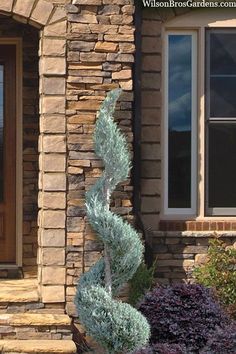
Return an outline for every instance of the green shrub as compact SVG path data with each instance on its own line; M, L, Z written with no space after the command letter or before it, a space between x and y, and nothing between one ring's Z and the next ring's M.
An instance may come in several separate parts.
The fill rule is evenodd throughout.
M144 262L142 263L141 263L132 279L129 281L130 287L129 293L129 297L128 301L132 306L136 306L141 299L145 296L146 292L150 290L154 282L154 274L156 266L156 262L155 261L149 269L146 264Z
M236 304L236 251L233 247L229 247L222 241L218 239L209 240L210 244L208 251L208 261L203 265L199 266L195 268L193 274L197 282L204 285L204 286L211 287L215 289L221 303L227 306L229 305Z

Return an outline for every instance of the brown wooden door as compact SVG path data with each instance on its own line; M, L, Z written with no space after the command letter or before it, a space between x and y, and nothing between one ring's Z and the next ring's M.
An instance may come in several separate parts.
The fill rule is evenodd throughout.
M16 263L16 49L14 45L0 45L0 263Z

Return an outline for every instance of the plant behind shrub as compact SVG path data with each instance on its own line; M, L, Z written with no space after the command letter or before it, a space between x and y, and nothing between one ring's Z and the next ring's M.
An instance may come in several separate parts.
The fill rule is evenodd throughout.
M146 316L151 326L151 344L162 343L172 343L184 345L188 348L188 353L192 350L197 350L203 347L206 343L210 332L214 330L217 326L222 326L229 321L218 303L214 299L211 290L200 285L196 284L177 284L173 286L161 286L156 288L151 292L147 294L140 307L140 311Z
M215 332L210 335L206 345L200 353L201 354L235 354L236 352L236 324L235 322L223 328L223 329L219 327Z
M150 289L153 284L154 277L154 273L156 266L156 261L149 269L147 266L143 261L138 268L132 279L129 282L130 286L129 297L129 302L132 306L136 306L139 301L143 298L146 292L150 290Z
M221 240L217 239L209 240L210 246L208 250L208 260L206 264L196 267L193 273L194 276L197 281L198 282L208 287L214 287L221 302L225 305L236 304L236 250L232 247L228 247Z

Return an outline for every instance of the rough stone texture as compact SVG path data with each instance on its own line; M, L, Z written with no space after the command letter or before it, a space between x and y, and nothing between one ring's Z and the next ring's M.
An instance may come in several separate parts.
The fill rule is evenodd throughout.
M36 6L33 11L31 18L34 21L43 25L46 25L53 9L53 4L50 4L49 2L42 0L40 0L36 5Z
M41 315L43 314L37 314L27 313L25 314L0 314L0 325L21 326L27 326L25 325L34 326L47 326L51 325L58 326L69 326L71 322L71 321L67 315L57 315L47 314Z
M207 261L207 251L209 243L209 240L215 237L221 237L219 238L229 245L234 245L236 238L236 232L216 232L204 231L200 232L180 231L157 231L152 233L152 248L154 257L157 257L157 266L155 276L158 283L165 284L176 282L180 282L187 278L189 281L192 277L192 272L194 265L198 265Z
M47 75L64 76L66 72L66 63L64 58L58 57L45 57L45 58L41 60L42 71Z
M69 23L68 60L67 99L68 97L67 124L68 137L67 141L68 157L67 231L67 286L66 290L67 312L71 315L76 315L75 307L73 303L75 289L79 276L85 271L100 257L102 248L100 243L95 240L95 235L88 224L85 213L84 201L85 193L101 174L101 163L93 152L93 144L92 137L97 110L105 96L106 92L116 87L123 87L124 91L120 101L117 106L116 117L118 124L125 133L132 151L131 144L133 140L132 127L132 106L133 102L132 83L132 68L134 60L134 31L133 18L130 14L134 11L133 1L125 0L126 8L123 2L119 2L95 0L75 0L73 6L67 6ZM112 201L112 210L131 221L132 217L130 213L132 209L132 188L129 180L117 188Z
M12 11L18 15L23 15L21 16L29 17L33 8L34 2L31 0L17 0Z
M44 248L42 252L42 264L46 266L51 265L59 266L63 266L65 263L65 250L62 248L58 248L55 247L51 248ZM53 298L52 299L53 301Z
M36 280L28 279L24 279L20 280L0 280L0 303L18 303L33 302L37 302L39 299L39 295L37 289L37 282Z
M49 354L56 353L71 354L76 353L76 348L74 343L70 340L60 341L62 340L0 340L0 349L3 354L8 353L16 353L14 354L22 353L22 354L26 353L28 354L33 353L37 354L41 353L46 354L51 353Z
M44 303L48 303L63 302L65 298L65 288L64 284L62 285L53 285L43 286L42 289L42 300Z
M41 234L40 246L45 247L65 247L65 230L63 229L46 229L48 230L43 230Z
M42 273L42 279L44 284L53 284L53 279L55 284L59 284L64 285L65 283L65 274L66 276L65 268L55 267L44 267Z
M23 37L23 129L24 135L23 158L24 185L23 264L25 278L36 274L36 253L38 249L38 290L24 279L23 283L27 288L21 289L21 283L9 290L7 284L1 283L0 300L0 314L29 312L63 314L66 306L67 313L77 317L74 301L77 282L82 273L88 270L101 255L102 247L88 223L85 211L85 193L101 174L102 163L94 153L92 137L97 111L107 91L120 86L124 90L115 114L117 122L126 135L131 151L133 139L132 125L133 113L133 81L132 72L135 52L133 15L134 11L134 0L41 0L37 1L21 0L0 0L0 11L10 12L14 3L12 17L17 20L35 26L40 32L12 20L8 17L1 17L0 29L2 36ZM213 236L210 230L207 234L197 228L201 225L196 223L192 233L159 231L159 215L161 203L161 136L160 132L161 112L161 20L166 18L164 13L160 16L156 13L144 11L142 23L141 142L141 214L148 240L158 260L156 278L161 283L179 281L190 275L193 265L205 262L209 238ZM132 195L133 189L130 179L118 187L113 196L111 209L132 223ZM17 333L18 339L35 338L64 339L71 334L51 330L28 332L28 324ZM236 235L225 231L222 236L229 243L236 245ZM49 348L34 342L36 352L50 353ZM10 338L13 330L7 326L1 329L0 316L0 333ZM22 342L21 350L30 353L32 348L28 347ZM8 351L16 352L16 346L8 343ZM63 341L58 352L67 352ZM64 7L67 3L67 15ZM0 274L8 274L3 270ZM40 62L38 71L38 57Z
M39 298L38 283L36 279L8 280L0 280L0 343L1 353L11 352L14 345L14 353L25 353L27 347L27 353L51 353L51 347L54 346L54 352L62 352L62 347L64 348L63 353L70 352L68 348L72 346L71 320L68 315L64 315L64 306L59 304L52 303L52 299L58 302L64 302L65 267L58 267L50 266L43 269L43 280L44 284L42 293L46 303L51 303L49 306L39 302ZM57 343L49 342L40 342L45 341L64 340L58 348ZM54 280L54 287L50 286L51 282L52 276ZM38 340L34 342L30 343L31 340ZM38 349L42 343L41 350ZM22 346L18 346L21 342Z
M9 12L12 10L13 0L6 1L4 0L0 0L0 9L4 11Z

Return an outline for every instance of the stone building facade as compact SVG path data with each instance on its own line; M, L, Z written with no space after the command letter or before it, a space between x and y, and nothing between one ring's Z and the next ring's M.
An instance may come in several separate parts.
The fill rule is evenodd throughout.
M157 9L145 8L140 11L141 25L139 36L141 43L141 61L138 72L139 72L141 97L141 106L139 119L141 148L140 155L140 196L139 200L144 232L148 243L153 252L152 257L157 259L156 279L159 283L166 284L192 278L191 277L193 267L205 262L210 238L220 237L227 245L236 245L236 225L234 216L209 216L206 211L200 209L206 194L200 183L197 198L197 210L193 216L183 215L165 215L164 211L165 177L164 169L165 163L165 152L166 138L164 129L166 117L165 113L166 83L166 50L165 35L169 33L180 34L189 29L190 32L195 30L198 35L198 45L205 46L202 33L209 28L216 30L223 28L234 28L236 24L235 10L225 9L186 9L181 8L169 9ZM194 78L198 85L198 90L202 90L202 95L199 99L199 106L197 116L198 120L204 119L205 108L199 107L205 95L205 84L198 78L205 69L204 59L198 57L198 76ZM197 171L198 179L206 184L206 178L202 161L205 157L201 150L197 152ZM198 129L195 134L199 137L197 143L200 149L205 149L203 139L206 133L198 121Z
M184 16L183 11L154 11L141 8L131 0L0 0L0 44L17 43L16 76L17 99L15 103L17 127L16 140L17 159L16 178L16 259L10 266L1 261L0 274L2 278L23 278L15 281L1 280L0 301L0 315L19 311L23 314L20 320L13 316L3 325L8 327L0 332L1 339L31 339L65 340L69 353L74 352L69 326L68 315L74 318L78 316L73 302L79 277L101 256L102 248L87 221L84 203L85 193L100 175L102 166L94 152L92 138L97 112L107 92L114 88L121 87L123 92L116 109L115 118L126 136L134 158L133 170L129 180L119 186L113 195L111 209L131 222L137 220L149 245L157 259L157 281L164 283L181 280L187 277L194 264L202 261L207 251L208 239L216 234L223 236L230 244L236 240L234 219L178 219L166 219L162 217L163 185L163 131L163 32L171 19ZM25 351L30 353L28 345L21 342ZM51 337L41 328L51 329ZM9 353L11 342L4 350ZM233 15L226 15L233 21ZM35 341L32 346L38 347Z
M0 273L2 278L1 282L0 309L0 316L7 317L0 332L0 339L8 339L7 343L0 343L2 352L7 352L14 347L14 352L37 352L38 347L45 347L45 353L49 353L52 346L54 351L71 353L76 350L71 341L68 315L74 317L78 316L73 302L78 278L85 271L100 257L102 249L86 219L84 203L85 193L101 173L101 163L94 153L92 138L97 111L107 92L115 87L121 87L124 91L117 107L116 116L119 125L126 135L132 152L133 135L132 126L132 111L134 98L132 73L135 49L134 38L134 4L128 0L79 0L73 1L61 0L14 0L0 2L1 23L0 28L3 45L7 44L16 45L16 102L11 102L15 107L15 118L17 126L16 139L16 224L16 259L9 265L2 261ZM114 194L111 207L128 220L133 220L132 209L132 183L129 179L119 187ZM9 313L21 312L20 319L14 314ZM7 91L7 81L3 88ZM23 278L13 280L8 278Z

